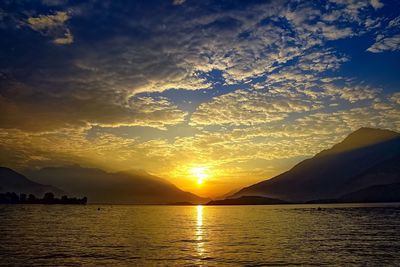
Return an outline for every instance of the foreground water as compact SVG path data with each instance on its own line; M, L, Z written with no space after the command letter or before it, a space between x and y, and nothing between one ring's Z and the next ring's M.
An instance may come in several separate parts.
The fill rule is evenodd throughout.
M396 205L373 206L345 205L321 205L235 206L105 206L89 205L85 206L41 205L0 205L0 266L183 266L254 266L277 265L360 265L367 266L400 265L400 206Z

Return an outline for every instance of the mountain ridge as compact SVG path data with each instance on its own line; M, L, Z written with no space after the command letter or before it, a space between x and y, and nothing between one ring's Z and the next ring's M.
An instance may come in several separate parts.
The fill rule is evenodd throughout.
M315 199L330 199L339 197L342 195L362 188L362 186L355 186L351 188L344 188L344 185L350 182L352 178L357 177L367 170L391 160L400 156L400 134L393 131L369 128L362 128L350 134L341 142L333 146L329 149L321 151L314 156L299 163L289 170L272 178L252 185L244 188L228 198L236 198L246 195L253 195L281 199L293 202L306 202ZM389 179L386 183L392 183L400 179L395 169L393 178ZM379 183L385 183L385 175ZM368 184L369 185L378 184L376 181ZM358 182L365 182L360 177Z
M161 178L142 171L135 173L125 171L119 172L108 172L101 169L82 167L78 165L71 166L51 167L43 168L39 170L26 170L25 173L35 181L50 183L62 188L70 194L84 195L88 197L89 202L94 203L136 204L165 204L177 202L189 202L199 204L206 203L210 199L200 197L192 193L183 191L173 184Z
M53 186L39 183L33 181L29 179L25 176L21 174L10 168L4 167L0 167L0 192L14 192L19 194L23 193L26 194L33 194L37 196L41 196L48 192L52 192L59 196L65 193L64 191L57 188Z

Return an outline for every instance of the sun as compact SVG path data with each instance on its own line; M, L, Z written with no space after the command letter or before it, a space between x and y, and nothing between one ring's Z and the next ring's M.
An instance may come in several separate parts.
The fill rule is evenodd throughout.
M203 167L195 167L190 169L191 174L197 179L197 184L199 185L201 185L205 182L203 181L209 177L209 175L207 173L207 168Z

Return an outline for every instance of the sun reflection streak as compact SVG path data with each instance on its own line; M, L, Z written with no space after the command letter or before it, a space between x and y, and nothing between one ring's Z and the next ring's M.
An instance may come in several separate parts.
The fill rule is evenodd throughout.
M205 249L204 250L203 233L203 207L202 205L198 205L197 208L197 215L196 234L196 243L197 245L196 250L198 254L199 258L200 258L203 256Z
M198 228L202 226L203 222L203 207L202 205L198 205L197 208L197 226Z

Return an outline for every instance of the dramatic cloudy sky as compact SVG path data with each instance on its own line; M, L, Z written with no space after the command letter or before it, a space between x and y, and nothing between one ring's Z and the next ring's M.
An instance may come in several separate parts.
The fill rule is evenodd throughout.
M97 167L107 170L142 169L168 179L180 187L202 195L214 196L278 174L296 163L337 142L352 131L363 126L400 130L400 1L371 0L281 1L200 1L194 0L126 1L104 0L77 1L61 0L1 0L0 9L0 164L18 169L70 164ZM203 185L198 186L192 168L199 168L208 176Z

